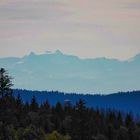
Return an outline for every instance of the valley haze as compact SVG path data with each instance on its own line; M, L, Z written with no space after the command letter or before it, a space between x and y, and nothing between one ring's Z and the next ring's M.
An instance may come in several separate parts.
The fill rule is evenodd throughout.
M50 90L67 92L72 93L72 92L81 93L88 93L92 94L96 93L105 94L113 93L121 91L125 91L140 90L139 82L140 84L140 54L139 54L128 60L122 61L115 59L100 58L92 59L83 59L73 55L69 55L65 54L58 50L55 52L48 52L39 55L32 52L30 54L20 58L14 57L0 58L0 66L6 69L14 79L13 78L14 88L34 90Z

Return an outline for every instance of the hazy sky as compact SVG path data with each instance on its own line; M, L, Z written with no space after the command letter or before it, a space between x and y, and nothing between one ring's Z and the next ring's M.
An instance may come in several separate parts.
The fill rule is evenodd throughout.
M140 52L140 0L0 0L0 57L7 56L22 56L32 51L38 53L42 53L48 50L51 51L58 49L65 53L69 54L73 54L77 55L81 57L106 57L113 58L126 59L131 57Z

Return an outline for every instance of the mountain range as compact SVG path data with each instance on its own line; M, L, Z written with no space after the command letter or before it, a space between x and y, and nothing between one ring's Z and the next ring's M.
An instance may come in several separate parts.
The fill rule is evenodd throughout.
M91 93L89 94L100 93L105 94L114 93L119 91L123 91L138 90L140 89L140 54L139 54L128 60L122 61L115 59L100 58L92 59L83 59L76 56L72 55L63 54L61 51L57 50L57 51L52 53L48 52L39 55L32 52L30 54L20 58L14 57L0 58L0 66L6 69L13 78L14 88L26 89L33 90L49 90L69 92L84 93Z

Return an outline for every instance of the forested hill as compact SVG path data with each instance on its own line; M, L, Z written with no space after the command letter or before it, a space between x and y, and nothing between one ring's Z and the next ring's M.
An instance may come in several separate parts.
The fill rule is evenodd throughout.
M51 105L55 105L57 102L61 102L63 104L66 102L70 102L71 104L75 104L79 99L83 99L86 103L86 106L89 107L96 107L106 109L114 109L123 111L132 112L135 114L140 114L140 91L124 92L120 92L115 94L105 95L87 95L71 93L72 94L66 94L61 92L55 91L33 91L25 90L15 89L13 90L14 96L20 95L24 102L30 102L33 96L35 96L38 103L40 104L47 100Z

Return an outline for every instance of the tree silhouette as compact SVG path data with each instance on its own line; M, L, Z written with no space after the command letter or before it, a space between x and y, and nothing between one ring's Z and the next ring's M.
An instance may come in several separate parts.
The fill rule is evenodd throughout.
M87 113L88 113L85 105L85 101L80 99L76 104L75 108L75 112L73 114L73 120L72 124L73 130L74 130L72 136L73 134L74 140L78 139L81 140L86 140L88 135L88 131L89 133L87 124L88 118L87 119L88 115Z
M38 109L38 104L36 100L36 97L34 96L32 97L31 106L30 104L31 111L37 111Z
M13 85L11 81L12 78L8 75L7 71L3 68L1 68L0 71L0 97L3 98L4 97L12 94L12 92L11 88Z

